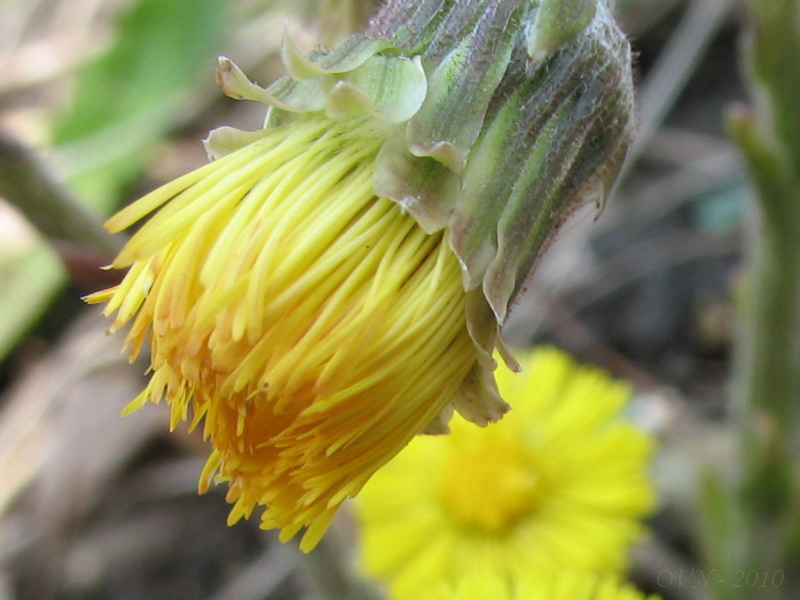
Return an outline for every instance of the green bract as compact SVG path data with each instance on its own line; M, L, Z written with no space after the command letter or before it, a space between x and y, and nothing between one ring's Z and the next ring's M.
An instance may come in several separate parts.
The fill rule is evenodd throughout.
M372 117L376 134L385 137L375 168L374 192L405 207L428 233L448 228L450 245L461 262L469 301L468 320L473 337L485 350L488 363L497 332L543 250L569 214L588 201L601 208L624 157L632 131L633 95L629 46L603 0L393 0L375 17L365 35L354 35L337 49L302 55L285 35L281 52L288 74L267 89L254 85L229 59L220 59L219 84L232 97L261 101L271 105L265 127L289 121L301 112L324 111L332 120ZM223 127L208 139L209 153L218 157L260 136Z

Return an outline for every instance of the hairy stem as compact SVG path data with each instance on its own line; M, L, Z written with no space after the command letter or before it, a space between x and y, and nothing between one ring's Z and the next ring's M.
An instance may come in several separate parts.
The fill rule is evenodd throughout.
M733 576L739 572L758 572L758 586L735 586L728 582L716 589L719 600L741 600L794 599L800 597L800 576L797 569L800 559L800 488L797 475L800 464L797 442L800 390L800 124L796 85L800 80L800 65L791 57L800 46L800 0L749 0L751 34L744 49L756 101L753 112L741 108L730 115L729 130L746 158L756 192L757 210L749 247L749 271L734 378L740 452L740 473L726 511L730 518L712 534L711 547L718 549L716 557ZM781 571L780 586L772 585L772 575Z

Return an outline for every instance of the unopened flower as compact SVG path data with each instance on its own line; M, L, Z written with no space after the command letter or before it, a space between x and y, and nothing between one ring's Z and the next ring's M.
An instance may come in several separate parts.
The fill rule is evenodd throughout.
M131 268L121 286L93 296L92 301L107 300L106 314L116 313L112 331L133 320L127 340L134 358L152 329L152 378L131 408L166 397L172 412L172 427L190 417L194 426L204 419L203 430L214 446L200 485L204 490L215 475L230 483L231 521L250 514L258 503L270 507L262 516L264 527L280 527L288 538L302 525L310 525L304 547L313 546L338 505L450 403L477 362L477 350L466 328L459 264L440 234L428 235L392 201L374 196L371 177L380 140L362 124L341 124L312 114L289 127L272 128L259 140L148 195L109 221L112 231L127 227L158 205L169 203L133 236L113 265Z
M413 598L436 581L454 585L473 572L487 572L503 581L516 582L527 573L566 569L594 573L618 573L625 567L628 547L644 533L640 520L653 508L654 493L646 471L652 445L651 439L621 415L630 395L629 387L598 370L579 366L559 350L544 348L523 359L523 374L514 374L502 367L497 370L498 388L514 409L499 422L481 431L454 417L451 434L442 438L421 437L414 440L373 478L361 493L356 506L362 529L362 559L366 572L387 584L398 598Z
M506 580L491 571L483 570L466 576L454 584L434 583L426 593L425 600L619 600L659 600L658 596L644 594L631 585L620 581L615 576L598 576L569 570L553 572L542 572L534 570L521 571L518 577L512 582ZM392 596L392 600L410 600L419 596L399 596Z
M263 505L262 526L280 528L284 541L306 526L301 548L308 550L319 540L338 506L418 433L444 431L453 409L481 426L498 419L507 409L492 379L494 348L504 351L497 332L539 253L568 213L586 199L601 202L629 140L631 91L628 48L602 1L575 20L530 0L441 2L389 2L364 35L355 35L330 52L318 48L306 57L285 37L281 51L288 75L265 90L252 82L228 59L221 58L217 81L228 96L270 104L264 129L248 133L224 126L212 132L206 144L214 162L157 189L110 219L108 229L118 232L153 214L124 247L112 266L129 270L120 286L90 296L89 302L104 302L114 331L130 323L127 344L133 359L149 338L152 376L129 410L163 399L171 406L173 428L183 421L202 428L213 449L199 486L202 491L213 481L228 482L232 523Z

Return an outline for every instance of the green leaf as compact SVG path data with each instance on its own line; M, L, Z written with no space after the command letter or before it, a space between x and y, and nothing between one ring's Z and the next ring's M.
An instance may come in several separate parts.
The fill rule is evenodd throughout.
M54 139L64 152L69 168L80 173L76 182L80 188L108 193L107 197L90 199L99 207L110 209L118 189L137 174L147 159L147 151L180 117L182 106L191 101L190 92L193 86L209 77L214 65L213 59L227 22L227 3L223 0L140 0L120 22L116 44L86 68L79 79L71 107L55 128ZM104 184L98 186L97 177Z

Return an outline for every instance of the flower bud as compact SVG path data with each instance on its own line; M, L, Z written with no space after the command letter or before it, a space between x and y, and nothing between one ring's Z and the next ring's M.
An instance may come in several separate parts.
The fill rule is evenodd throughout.
M429 73L427 98L405 128L384 146L377 165L376 191L406 207L428 232L449 228L449 240L465 271L465 290L480 288L498 323L502 324L542 252L568 216L585 202L594 202L600 211L624 158L632 132L633 92L629 44L615 23L604 0L485 1L453 3L433 15L428 3L412 9L412 3L391 4L373 22L373 32L393 37L410 50L421 46L422 67Z
M146 388L128 409L164 399L171 406L172 427L185 420L202 428L213 449L199 487L204 491L212 481L228 482L232 523L263 505L262 526L280 528L284 541L306 526L301 548L308 551L320 539L338 506L419 432L444 432L453 409L480 425L499 419L507 409L495 386L493 349L504 350L497 331L539 255L567 215L585 200L602 203L629 141L631 97L628 47L601 0L560 3L514 0L389 2L364 35L353 35L337 48L302 54L285 34L281 54L288 74L266 89L254 84L231 60L221 57L217 83L228 96L269 104L264 128L248 132L224 126L210 133L205 145L214 162L155 190L111 218L106 227L117 232L154 213L129 241L111 266L130 269L120 286L90 296L89 302L106 302L105 315L115 314L112 331L131 323L127 339L132 360L149 337L152 376Z

